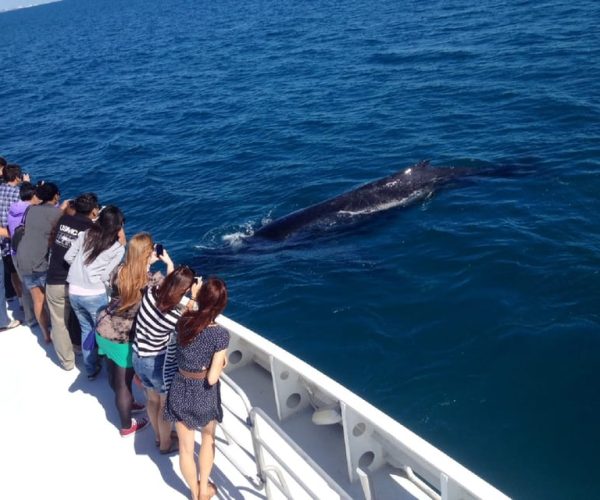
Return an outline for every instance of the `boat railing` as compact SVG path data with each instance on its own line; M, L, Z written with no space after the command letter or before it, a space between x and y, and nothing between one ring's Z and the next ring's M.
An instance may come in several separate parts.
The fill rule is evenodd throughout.
M228 448L233 445L244 447L243 437L228 428L227 424L221 424L220 427L227 439L226 446L217 445L237 469L256 487L261 488L266 485L268 499L277 497L270 489L275 486L283 496L290 499L298 498L297 487L299 485L309 498L318 498L322 496L323 488L327 488L338 497L342 499L352 498L300 447L260 408L252 406L245 392L227 375L223 374L221 378L222 383L235 393L241 402L245 411L244 418L240 418L238 407L224 400L223 405L232 415L236 415L242 420L250 434L256 468L255 476L236 458L236 454L230 452ZM311 473L307 473L306 467L298 467L298 464L306 464L312 473L321 479L316 481ZM296 460L292 455L296 454Z
M444 500L465 499L508 499L503 493L411 431L355 394L306 363L252 331L224 316L220 316L217 321L231 332L228 370L235 370L251 363L257 364L270 373L278 420L283 421L302 411L313 411L313 423L320 425L341 425L343 434L348 478L350 482L360 481L365 498L374 498L370 478L385 467L395 470L394 474L405 479L431 498L440 498Z

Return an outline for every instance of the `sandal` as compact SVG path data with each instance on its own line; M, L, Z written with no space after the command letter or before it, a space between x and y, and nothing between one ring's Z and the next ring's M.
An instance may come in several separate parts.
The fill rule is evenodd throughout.
M177 434L176 431L171 431L170 435L172 442L173 440L177 440L179 439ZM160 445L160 440L156 439L158 440L155 440L155 446L158 448Z
M216 495L217 493L217 488L216 484L210 481L208 481L209 498Z
M4 331L15 328L21 325L21 323L19 320L15 319L13 319L7 326L0 328L0 331Z
M179 444L178 440L171 440L171 444L169 448L165 450L159 450L161 455L166 455L174 453L179 451Z
M208 483L208 493L205 495L201 495L199 492L199 500L203 500L207 499L208 500L213 497L217 494L217 488L215 484L209 480ZM198 492L200 489L200 481L198 481Z

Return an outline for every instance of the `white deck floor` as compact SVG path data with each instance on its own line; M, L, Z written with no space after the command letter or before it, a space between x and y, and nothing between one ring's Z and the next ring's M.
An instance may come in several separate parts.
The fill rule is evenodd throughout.
M506 496L405 428L311 367L241 326L223 317L232 335L233 348L227 375L245 396L248 406L227 382L222 387L225 414L223 425L217 429L217 453L211 478L219 487L218 497L222 499L264 499L268 490L272 499L283 498L281 484L290 489L290 498L365 498L360 481L349 482L347 447L361 446L360 454L384 457L386 461L373 468L366 467L372 492L377 499L417 499L430 498L424 491L432 486L446 498L496 498L506 500ZM81 357L77 359L78 368L68 372L59 367L53 347L44 343L38 330L20 327L0 333L0 424L2 431L0 458L0 500L44 498L67 500L118 500L131 498L160 499L189 499L189 491L179 471L178 455L162 456L154 444L154 436L150 427L131 437L121 439L118 429L118 416L105 371L93 382L80 371ZM278 421L274 390L286 401L308 388L303 379L309 380L317 399L335 393L346 410L339 425L312 425L313 407L301 407L282 421ZM257 490L251 480L257 481L255 453L261 457L261 477L269 477L267 488ZM429 482L429 487L417 478L411 478L401 464L407 464ZM255 440L246 422L249 405L253 407ZM275 378L264 368L266 359L270 359L271 371L286 368ZM141 390L134 385L136 400L145 401ZM305 457L293 450L290 439L300 447ZM226 454L248 475L242 475L232 464ZM298 385L285 389L288 379ZM226 443L225 430L235 442ZM253 448L262 440L267 447ZM276 471L279 481L268 476Z
M0 426L2 433L0 460L0 499L11 500L36 498L70 500L118 500L132 498L161 499L188 499L188 489L180 473L177 455L162 456L154 446L153 431L149 428L132 437L121 439L118 429L118 416L104 369L95 381L89 381L78 368L67 373L59 367L53 346L44 344L38 329L21 327L0 333L0 401ZM218 452L211 477L219 487L219 498L265 498L265 491L255 491L244 477ZM137 400L145 400L138 388L133 387ZM76 363L81 367L81 356Z

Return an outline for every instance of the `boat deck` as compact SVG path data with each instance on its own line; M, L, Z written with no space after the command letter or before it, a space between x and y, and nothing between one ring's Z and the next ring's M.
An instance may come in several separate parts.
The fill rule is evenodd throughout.
M44 344L38 331L23 326L0 333L0 372L2 380L0 422L3 433L0 457L0 499L58 498L67 500L112 498L118 500L129 498L168 499L189 498L188 489L180 473L177 455L163 456L154 445L153 431L149 428L129 438L121 438L118 429L118 416L104 369L95 381L89 381L78 368L68 372L60 369L52 346ZM255 488L218 451L211 477L218 485L220 498L243 499L266 499L265 492ZM137 400L145 401L139 387L133 387ZM80 355L76 364L81 365Z
M91 381L78 369L82 364L81 356L77 357L77 368L68 372L60 369L53 347L44 343L38 330L22 326L0 333L0 373L3 381L0 426L5 430L0 457L1 480L0 485L0 499L28 499L40 496L70 500L78 500L84 495L88 500L112 498L121 499L139 497L169 499L188 498L188 489L179 470L177 455L163 456L155 446L150 427L131 437L121 438L118 432L118 416L104 368L96 380ZM267 499L266 490L255 488L218 449L211 478L219 487L218 497L224 499ZM290 419L285 431L293 438L300 439L308 453L322 451L324 443L340 443L339 437L328 439L327 433L341 433L338 427L307 428L306 420L299 417ZM253 403L261 407L269 414L277 413L272 400L267 394L270 378L259 370L246 367L238 370L235 379L253 395ZM331 470L341 477L346 473L343 446L338 451L327 447ZM239 457L252 471L253 461L249 437L246 444L246 453ZM242 420L226 409L225 418L229 428L236 427L231 423ZM136 400L144 401L143 392L134 384ZM234 400L233 394L224 386L223 399ZM352 497L361 497L358 483ZM221 446L225 441L220 430L217 437ZM261 398L259 387L265 387L265 397Z
M211 478L218 486L220 499L294 498L443 499L508 498L500 492L381 412L311 367L249 330L223 316L217 320L231 332L230 362L222 379L223 423L217 429L217 452ZM118 432L118 414L104 368L93 382L80 371L82 360L78 355L76 369L68 372L60 368L52 345L45 344L39 331L22 326L0 333L0 373L2 377L0 425L4 431L0 456L0 499L28 499L40 496L67 500L116 498L189 499L189 490L180 473L177 454L166 456L158 452L151 427L124 439ZM141 388L134 384L135 400L145 401ZM330 421L330 411L339 418ZM352 482L348 474L357 473Z

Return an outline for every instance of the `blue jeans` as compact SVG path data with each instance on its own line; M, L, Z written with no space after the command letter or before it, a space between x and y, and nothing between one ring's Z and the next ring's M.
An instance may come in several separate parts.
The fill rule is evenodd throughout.
M30 290L35 287L39 287L43 290L46 285L46 280L47 272L34 272L29 275L23 275L22 280L27 289Z
M10 319L7 312L6 295L4 283L4 267L3 262L0 266L0 328L8 326L10 322Z
M134 370L140 379L144 387L152 390L160 394L165 394L166 392L163 375L163 370L166 354L164 353L157 356L141 357L134 351L132 357Z
M84 364L87 375L91 375L95 373L98 365L98 358L97 347L89 351L83 347L86 343L86 338L90 335L95 335L95 327L97 314L102 308L108 304L108 299L107 294L103 293L98 295L88 296L69 294L69 298L71 307L78 319L81 326L82 340L82 352Z

